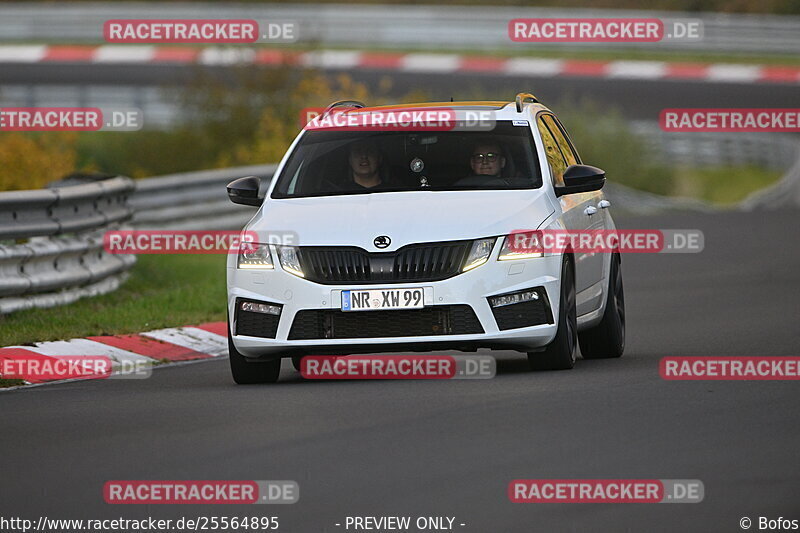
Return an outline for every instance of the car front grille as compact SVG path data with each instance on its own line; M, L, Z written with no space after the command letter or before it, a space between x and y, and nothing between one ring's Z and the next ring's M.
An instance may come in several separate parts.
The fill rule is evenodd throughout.
M401 310L344 312L334 309L300 310L296 315L289 334L288 340L335 339L350 339L472 334L485 333L472 308L467 305L440 305L417 309Z
M359 248L351 247L301 247L299 251L300 260L306 279L323 284L335 284L345 282L371 283L436 281L445 279L459 274L472 241L455 241L450 242L409 245L394 252L383 252L371 253Z

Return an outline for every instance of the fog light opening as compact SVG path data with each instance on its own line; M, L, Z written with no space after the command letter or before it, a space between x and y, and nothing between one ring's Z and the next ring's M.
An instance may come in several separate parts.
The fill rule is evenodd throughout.
M240 308L242 311L260 313L264 314L279 315L281 314L281 306L271 305L262 303L243 301L240 304Z
M489 303L493 308L516 304L534 300L539 300L540 297L538 292L534 290L528 290L515 293L489 297Z

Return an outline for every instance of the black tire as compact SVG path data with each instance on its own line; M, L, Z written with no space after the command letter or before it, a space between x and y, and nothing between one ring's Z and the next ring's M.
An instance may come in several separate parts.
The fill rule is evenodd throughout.
M618 358L623 355L625 344L625 315L624 292L620 265L621 261L618 254L612 255L609 279L609 287L606 306L601 322L596 326L579 334L579 343L583 359L595 359Z
M262 362L249 362L242 354L238 352L233 344L229 325L228 335L229 357L231 371L234 382L241 385L246 384L254 384L273 383L277 382L280 374L281 362L281 358Z
M574 267L570 260L565 259L561 273L561 290L557 334L551 343L547 346L543 352L528 352L528 359L530 370L565 370L572 369L575 364L577 348L577 322Z

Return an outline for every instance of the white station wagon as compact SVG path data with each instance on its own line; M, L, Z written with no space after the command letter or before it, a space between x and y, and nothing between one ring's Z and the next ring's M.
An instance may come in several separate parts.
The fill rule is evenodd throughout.
M621 357L625 338L624 300L619 253L537 251L514 246L512 237L524 230L614 230L614 224L603 194L604 171L583 164L566 131L553 113L529 94L520 93L513 102L446 102L368 108L357 102L336 102L302 131L285 154L268 186L252 175L229 183L227 191L232 202L261 207L244 229L258 238L229 256L227 267L230 366L236 384L277 382L282 358L291 357L296 367L304 355L424 352L447 350L472 351L482 348L525 352L532 370L569 369L575 365L578 342L584 359Z

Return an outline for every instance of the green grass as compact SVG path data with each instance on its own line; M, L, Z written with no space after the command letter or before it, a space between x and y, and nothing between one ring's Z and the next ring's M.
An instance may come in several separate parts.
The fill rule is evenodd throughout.
M783 174L778 171L765 169L757 167L731 167L727 168L689 169L678 170L675 174L673 195L697 198L719 206L729 206L741 201L750 194L766 187L778 181Z
M35 310L28 310L0 317L0 346L26 344L38 341L56 340L97 335L135 333L147 330L226 320L225 255L210 255L142 255L132 271L130 279L118 290L106 295L80 300L69 306Z

